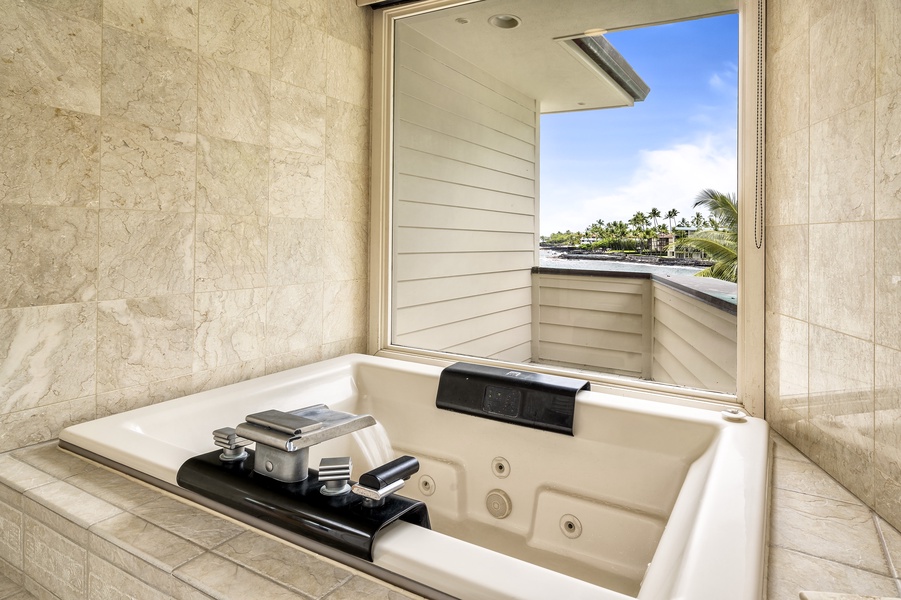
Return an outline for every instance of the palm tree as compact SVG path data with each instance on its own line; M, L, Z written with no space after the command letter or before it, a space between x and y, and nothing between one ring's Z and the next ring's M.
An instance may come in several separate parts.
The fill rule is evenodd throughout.
M704 216L701 212L696 212L691 222L692 226L699 230L703 229L706 223L706 220ZM698 204L697 199L694 207L697 208ZM699 195L698 199L701 197Z
M657 228L658 224L657 219L662 216L660 210L653 206L649 212L648 217L653 220L653 224L655 229Z
M641 253L643 246L641 242L644 236L644 229L649 220L645 214L639 211L634 214L629 223L634 229L640 245L639 250Z
M710 189L705 189L696 198L694 208L703 207L708 209L718 228L699 230L673 243L676 249L687 248L705 253L713 259L714 264L695 275L702 277L711 277L733 282L737 282L738 263L737 258L738 218L737 200L735 194L726 194Z
M665 218L669 220L670 224L670 231L674 230L674 226L673 223L676 217L678 216L679 212L678 210L673 208L668 211L665 215Z

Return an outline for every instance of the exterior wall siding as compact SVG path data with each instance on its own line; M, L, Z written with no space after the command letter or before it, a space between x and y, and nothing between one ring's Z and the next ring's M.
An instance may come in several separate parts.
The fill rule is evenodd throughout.
M516 361L531 359L531 270L535 260L538 117L536 103L425 38L406 25L397 30L395 85L395 143L393 251L394 261L394 344Z

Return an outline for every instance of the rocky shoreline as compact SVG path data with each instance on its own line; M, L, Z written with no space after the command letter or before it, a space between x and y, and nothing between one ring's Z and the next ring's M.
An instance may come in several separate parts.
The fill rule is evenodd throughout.
M702 268L710 266L715 263L709 261L694 259L649 255L639 255L616 252L599 252L570 247L543 247L543 249L559 252L559 258L567 259L608 261L676 266L698 267Z

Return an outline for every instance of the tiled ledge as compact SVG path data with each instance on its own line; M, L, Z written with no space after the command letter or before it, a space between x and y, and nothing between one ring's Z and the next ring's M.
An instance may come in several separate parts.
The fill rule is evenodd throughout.
M770 540L768 582L768 600L797 600L802 592L804 600L842 600L901 597L901 579L896 568L901 568L901 534L878 516L852 494L777 434L771 433L775 443L770 521Z
M179 600L264 598L338 600L365 597L383 600L402 600L416 596L373 580L348 568L214 514L161 491L57 449L52 442L0 455L0 600L136 597L151 600L173 597ZM768 585L768 600L846 600L900 597L901 583L895 565L901 566L901 535L775 433Z
M149 486L59 450L53 442L0 455L0 600L112 598L130 597L151 600L243 599L247 598L348 600L361 597L391 600L418 598L333 562L219 516Z

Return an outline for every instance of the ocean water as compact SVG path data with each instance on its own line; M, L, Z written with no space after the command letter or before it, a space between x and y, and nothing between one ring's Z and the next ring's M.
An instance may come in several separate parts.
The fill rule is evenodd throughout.
M600 260L585 260L560 258L560 253L553 250L540 249L540 267L567 269L628 272L652 273L663 276L670 276L674 275L691 276L703 269L696 267L672 266L663 266L651 264Z

